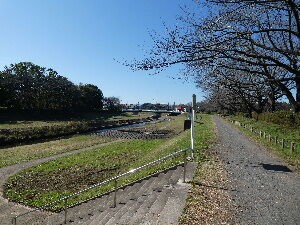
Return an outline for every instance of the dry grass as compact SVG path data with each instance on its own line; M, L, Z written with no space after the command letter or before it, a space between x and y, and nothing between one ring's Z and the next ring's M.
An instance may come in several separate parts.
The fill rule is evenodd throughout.
M192 182L192 188L188 198L186 206L183 214L180 220L180 225L209 224L214 224L218 225L223 224L232 224L231 205L232 205L230 196L226 187L227 185L227 175L220 162L214 157L209 157L209 159L198 166L195 176L194 180Z

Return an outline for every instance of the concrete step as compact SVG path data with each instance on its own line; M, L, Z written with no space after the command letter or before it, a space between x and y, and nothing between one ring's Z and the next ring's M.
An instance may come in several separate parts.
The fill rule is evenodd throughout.
M138 182L118 190L117 193L117 207L113 207L114 192L110 193L77 206L68 209L67 218L67 225L99 225L104 224L108 225L125 224L176 224L179 217L173 215L179 215L183 209L189 188L189 184L182 183L183 177L183 166L178 166L174 168ZM56 225L60 224L63 225L64 219L64 212L51 215L48 219L38 224ZM192 179L197 164L193 163L187 163L186 179L187 181ZM35 224L31 222L29 223L26 222L21 224Z
M149 178L151 179L145 180L138 186L130 192L126 193L126 197L124 200L128 203L124 204L118 204L116 208L118 210L112 210L106 214L104 218L99 217L94 219L92 224L106 224L110 219L114 217L114 213L115 214L119 211L123 212L125 210L129 210L134 202L137 202L142 201L140 200L147 197L144 194L145 190L154 182L155 182L156 178L154 177ZM121 201L124 202L126 202L125 201Z
M129 202L127 201L136 197L132 196L135 195L137 189L141 189L144 185L145 187L149 185L149 183L153 182L154 178L152 176L150 179L144 180L127 187L122 191L117 192L117 208L119 208L125 204L123 203ZM85 224L93 224L94 220L98 222L95 224L102 224L101 221L108 218L109 214L115 211L114 208L110 208L113 204L113 197L114 193L109 194L111 197L106 203L101 206L102 212L95 215L88 219Z
M163 187L167 181L171 181L175 179L177 171L178 170L169 170L165 175L165 176L155 182L152 187L149 187L147 192L149 196L140 204L135 204L135 205L132 210L129 211L121 217L118 224L136 224L139 222L138 221L142 220L145 215L146 214L147 214L152 205L157 199L159 195L163 194L162 191L163 191Z
M191 185L187 183L183 183L179 181L172 189L168 198L167 202L166 202L164 207L161 211L161 213L156 224L177 224L178 222L178 218L174 217L174 215L180 215L184 208L184 204L181 204L186 200L190 186Z

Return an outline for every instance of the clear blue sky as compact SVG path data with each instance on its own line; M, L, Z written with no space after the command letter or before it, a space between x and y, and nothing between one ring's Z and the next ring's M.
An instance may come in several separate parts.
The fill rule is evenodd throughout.
M0 25L1 29L0 42L0 71L6 65L23 61L28 61L48 68L52 68L76 84L80 82L95 84L102 90L105 96L115 96L120 98L123 103L151 102L174 103L185 103L190 102L193 93L197 94L199 100L202 91L196 88L192 80L187 83L169 78L178 74L178 67L169 69L155 76L151 76L145 71L134 72L114 60L138 59L144 54L143 50L151 47L152 43L148 31L155 30L163 35L166 31L163 26L163 22L171 26L177 23L176 16L181 13L180 6L186 5L191 8L196 7L192 0L25 0L0 0Z

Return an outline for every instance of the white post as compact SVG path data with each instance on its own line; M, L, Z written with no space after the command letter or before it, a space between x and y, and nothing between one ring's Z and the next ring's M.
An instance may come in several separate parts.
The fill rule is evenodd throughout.
M191 124L191 144L192 154L192 158L194 158L194 124L195 116L196 100L196 96L194 93L192 96L193 100L192 101L192 109Z

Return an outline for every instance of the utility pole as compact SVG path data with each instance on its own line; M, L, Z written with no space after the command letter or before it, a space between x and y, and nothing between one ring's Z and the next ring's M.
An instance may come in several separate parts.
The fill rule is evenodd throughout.
M191 118L191 144L192 154L192 158L194 158L194 152L195 154L194 149L194 129L195 117L196 101L196 96L194 93L192 96L192 110L191 115L192 113Z

